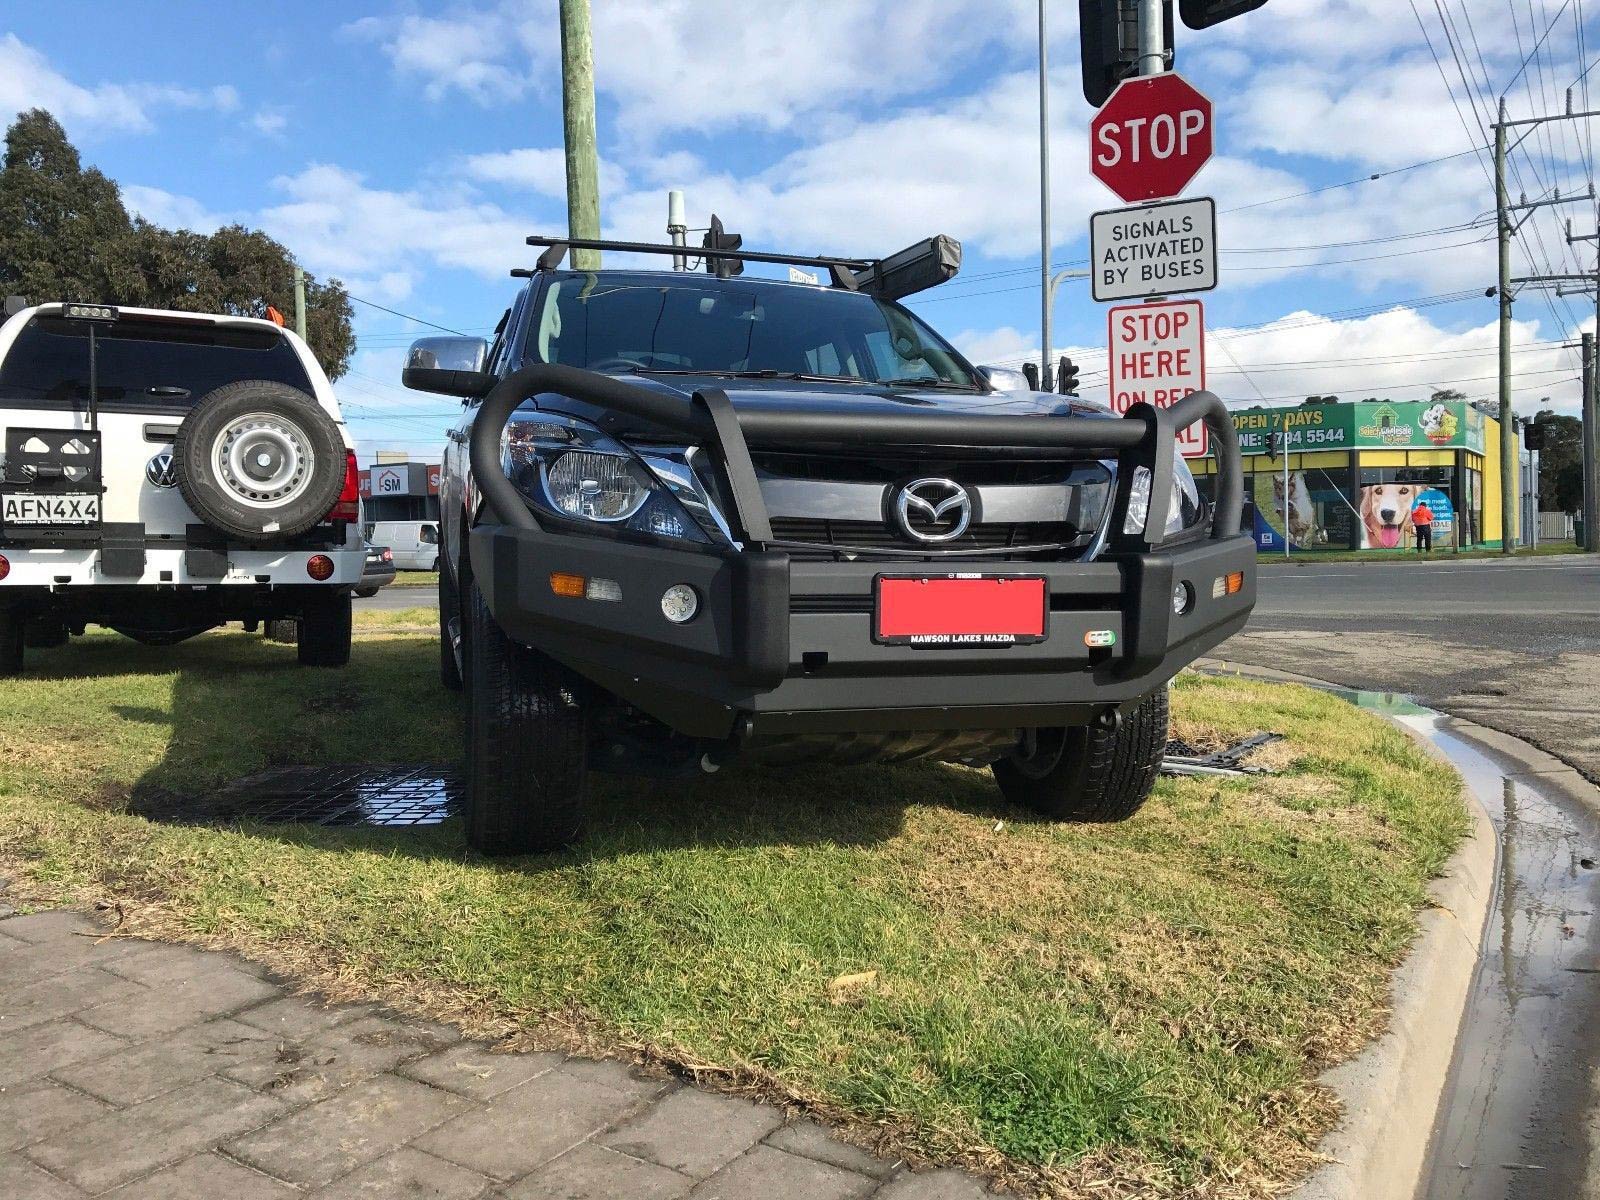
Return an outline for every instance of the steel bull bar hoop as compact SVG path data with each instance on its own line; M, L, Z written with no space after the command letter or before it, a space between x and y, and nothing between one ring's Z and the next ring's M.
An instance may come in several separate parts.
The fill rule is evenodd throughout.
M687 401L603 374L563 365L547 364L523 368L501 380L482 401L468 444L473 477L495 521L518 528L537 529L540 524L503 471L500 439L513 412L528 399L543 393L558 393L679 431L691 440L715 446L733 505L731 516L743 541L770 542L770 522L748 452L751 445L768 448L894 446L989 448L1023 453L1070 450L1117 459L1122 464L1113 519L1123 549L1161 542L1172 489L1154 485L1144 530L1129 542L1121 535L1135 466L1150 468L1153 483L1171 479L1176 433L1200 419L1207 424L1219 459L1212 536L1219 539L1238 534L1242 510L1242 474L1236 433L1221 400L1211 392L1196 392L1169 408L1136 404L1123 419L946 413L847 413L800 410L738 413L721 389L702 389Z

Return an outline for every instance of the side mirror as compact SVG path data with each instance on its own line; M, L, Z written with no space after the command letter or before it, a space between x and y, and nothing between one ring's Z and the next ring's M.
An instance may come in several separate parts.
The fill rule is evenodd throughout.
M995 390L1003 392L1025 392L1033 389L1023 371L1011 367L995 366L981 366L976 369Z
M449 336L418 339L410 347L402 374L403 385L409 389L470 398L481 397L493 388L497 378L485 370L489 347L485 339Z

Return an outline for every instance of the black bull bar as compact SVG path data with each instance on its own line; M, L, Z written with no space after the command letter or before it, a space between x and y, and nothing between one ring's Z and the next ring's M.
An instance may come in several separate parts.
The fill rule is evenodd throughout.
M1237 433L1219 396L1198 390L1167 408L1137 402L1122 418L956 413L848 413L808 411L737 411L722 389L703 388L684 400L598 373L561 364L524 367L501 380L485 397L473 425L468 449L474 482L495 521L516 528L539 529L539 523L503 470L502 433L513 412L528 399L544 393L558 393L679 431L692 443L713 447L733 511L724 514L738 539L762 545L774 540L749 448L814 449L898 446L995 449L1030 458L1070 451L1119 461L1112 515L1110 549L1137 554L1162 542L1174 489L1159 484L1172 478L1176 435L1198 421L1206 424L1217 464L1211 538L1218 541L1238 535L1242 518L1243 480ZM1136 467L1150 470L1150 500L1143 528L1132 535L1124 531Z

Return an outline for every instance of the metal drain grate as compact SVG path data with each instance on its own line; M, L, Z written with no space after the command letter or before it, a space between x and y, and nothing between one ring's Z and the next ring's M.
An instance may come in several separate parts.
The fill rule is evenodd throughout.
M458 813L463 784L454 768L424 765L375 767L371 766L277 767L231 782L212 798L211 808L220 815L269 823L296 823L326 826L421 826L437 824Z

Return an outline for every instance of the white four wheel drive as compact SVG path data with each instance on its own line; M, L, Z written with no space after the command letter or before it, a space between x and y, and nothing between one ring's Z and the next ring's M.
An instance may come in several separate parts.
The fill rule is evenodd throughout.
M269 320L74 303L26 307L10 299L0 337L0 676L19 673L27 646L57 645L92 621L148 644L171 644L233 620L253 629L270 621L298 621L300 662L337 667L349 659L352 590L361 580L364 562L354 450L328 380L304 341Z

